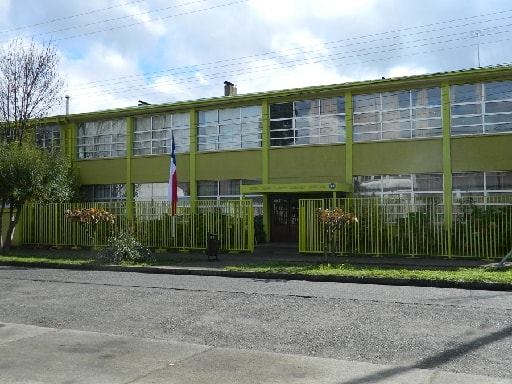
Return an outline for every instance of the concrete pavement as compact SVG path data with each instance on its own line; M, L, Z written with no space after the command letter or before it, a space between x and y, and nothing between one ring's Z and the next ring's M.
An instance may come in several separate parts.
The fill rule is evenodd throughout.
M220 384L240 383L247 384L284 383L317 384L355 384L378 383L409 384L511 384L511 380L500 378L461 374L436 370L417 369L413 366L390 366L351 361L272 353L250 350L241 350L170 341L111 335L107 334L6 323L0 323L0 383L7 384L86 384L150 384L170 383L181 384L199 383Z

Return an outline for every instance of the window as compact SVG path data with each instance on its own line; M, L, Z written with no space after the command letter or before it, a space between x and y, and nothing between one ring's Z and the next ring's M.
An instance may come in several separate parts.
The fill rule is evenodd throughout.
M338 143L345 142L345 104L343 96L335 98L297 101L290 102L270 104L270 145L275 147L283 146L317 144Z
M96 158L101 158L126 157L126 119L117 119L115 120L110 120L91 122L78 123L77 148L77 159Z
M262 144L261 106L248 106L250 107L231 108L216 110L198 111L198 142L197 147L199 151L207 151L228 150L254 148L260 148Z
M512 81L494 82L470 84L454 85L450 87L451 109L451 136L482 134L490 134L506 132L512 132Z
M134 189L134 201L168 201L168 195L169 183L145 183L143 184L135 184ZM178 182L178 195L179 201L190 200L190 182Z
M159 154L170 153L172 136L174 136L176 153L185 153L190 151L190 126L188 113L177 113L175 114L135 117L134 120L134 130L133 153L134 156Z
M60 126L57 124L47 124L45 125L37 126L35 132L35 137L36 145L40 148L48 150L60 150Z
M455 197L472 196L484 196L491 195L508 194L512 193L512 171L491 171L487 172L466 172L454 173L452 176L452 189Z
M389 195L405 197L420 196L426 197L429 196L441 195L443 191L443 175L436 173L428 174L385 175L359 176L354 176L354 184L356 189L359 194L380 196Z
M198 199L203 200L238 200L242 198L240 191L240 185L246 185L259 184L262 182L258 180L223 180L219 181L215 180L205 180L197 182ZM245 195L244 199L249 199L253 201L253 208L255 216L263 213L263 199L262 195Z
M356 95L353 98L354 141L358 142L417 138L424 137L436 137L442 135L441 89L438 87L434 88L419 89L370 94Z
M126 201L126 184L108 184L106 185L87 185L83 187L85 196L85 201L96 202Z

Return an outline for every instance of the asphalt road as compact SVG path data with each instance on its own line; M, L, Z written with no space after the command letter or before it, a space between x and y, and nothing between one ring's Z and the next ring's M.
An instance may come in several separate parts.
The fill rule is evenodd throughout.
M290 281L259 280L181 275L164 275L112 272L35 269L0 267L0 321L4 322L168 340L221 347L302 355L422 368L512 379L512 293L450 289Z

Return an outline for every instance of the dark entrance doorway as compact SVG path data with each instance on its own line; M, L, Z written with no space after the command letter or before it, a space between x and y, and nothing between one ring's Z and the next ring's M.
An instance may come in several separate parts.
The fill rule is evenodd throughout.
M332 195L326 193L318 194L284 194L272 194L270 197L271 225L270 238L271 242L292 243L298 243L299 237L299 199L316 198L330 198Z

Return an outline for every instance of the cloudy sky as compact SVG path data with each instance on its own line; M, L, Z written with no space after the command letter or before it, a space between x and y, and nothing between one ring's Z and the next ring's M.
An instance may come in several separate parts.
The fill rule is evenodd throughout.
M75 113L133 106L141 99L152 104L222 96L224 80L228 80L235 84L240 94L316 85L448 71L512 63L512 3L508 0L176 0L0 0L0 40L3 45L16 38L34 39L39 42L51 41L61 54L62 73L66 83L65 94L70 95L70 112ZM64 103L52 114L64 114Z

